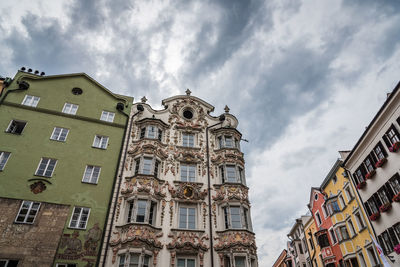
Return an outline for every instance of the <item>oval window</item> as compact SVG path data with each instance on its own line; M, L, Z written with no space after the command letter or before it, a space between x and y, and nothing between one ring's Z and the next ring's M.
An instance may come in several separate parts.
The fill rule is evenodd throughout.
M183 111L183 117L187 119L192 119L193 117L193 112L191 110L187 109Z
M75 95L81 95L83 92L84 91L80 88L75 87L75 88L72 89L72 93Z

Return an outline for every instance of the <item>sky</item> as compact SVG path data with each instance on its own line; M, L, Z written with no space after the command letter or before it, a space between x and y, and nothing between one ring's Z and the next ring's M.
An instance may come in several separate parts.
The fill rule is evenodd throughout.
M85 72L113 92L134 96L137 102L146 95L149 104L156 108L161 108L161 100L184 92L188 87L197 96L215 106L214 116L221 114L226 104L239 121L239 129L248 141L241 144L246 160L246 173L252 205L252 218L256 239L260 266L271 266L285 247L288 233L296 218L306 213L311 186L319 186L339 156L338 151L351 149L382 104L400 79L400 1L279 0L259 1L232 0L210 1L127 0L99 1L48 0L36 1L25 0L15 1L5 0L0 7L0 48L1 54L0 75L13 77L18 69L24 66L50 75Z

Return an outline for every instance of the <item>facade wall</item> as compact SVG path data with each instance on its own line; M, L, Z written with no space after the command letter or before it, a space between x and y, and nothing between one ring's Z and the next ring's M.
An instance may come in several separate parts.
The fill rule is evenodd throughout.
M391 153L391 148L400 138L400 104L400 95L398 85L370 124L344 164L351 174L353 184L357 189L359 196L365 207L377 238L386 254L392 256L396 263L400 262L400 257L393 251L393 247L400 243L400 202L400 196L397 200L394 196L400 193L400 187L396 186L400 181L400 153L395 149ZM382 153L380 156L376 147L380 147ZM391 133L387 132L392 129ZM381 157L382 159L378 164Z
M69 214L69 206L56 204L46 203L43 202L33 224L20 224L15 222L22 200L6 198L0 198L0 208L2 215L0 222L0 231L1 235L0 242L0 259L18 260L18 266L52 266L63 229Z
M321 259L319 256L321 252L320 251L320 246L318 246L317 241L315 237L315 233L318 231L313 217L310 217L310 219L304 223L304 230L309 250L309 255L311 264L310 266L314 267L323 266L322 263Z
M323 187L324 192L330 197L330 200L326 201L325 205L329 213L332 220L334 232L330 234L336 234L336 239L340 246L343 257L344 263L348 265L354 265L356 261L359 266L363 267L376 265L375 259L377 258L376 254L374 256L369 253L376 253L370 236L372 232L369 222L362 207L358 202L355 189L349 180L345 171L342 167L337 166L343 162L338 160L337 164L333 169L332 176L328 177ZM347 233L347 237L343 235L343 228ZM339 209L335 211L336 204Z
M78 74L41 77L19 71L10 86L5 89L10 92L0 106L0 128L2 132L0 140L0 151L11 153L0 175L2 182L0 196L5 197L69 205L67 222L65 223L56 263L72 263L78 266L92 265L96 263L102 235L119 158L127 117L116 109L117 103L122 102L129 115L132 98L114 95L85 74ZM52 175L38 174L41 158L57 160ZM83 211L82 207L89 213L86 224L72 226L71 221L74 211ZM15 134L6 132L12 120L27 122L21 134ZM65 141L51 139L55 127L69 129ZM108 136L108 144L103 149L94 147L95 135ZM87 168L100 167L97 181L89 174L90 179L84 180L84 176ZM22 104L27 95L41 97L36 107ZM76 114L67 114L63 112L65 103L79 105ZM101 119L102 110L115 113L114 122L107 122ZM11 91L18 88L22 81L28 83L30 87L24 90ZM82 88L82 94L74 94L72 88ZM85 221L80 212L78 221Z
M155 266L182 266L186 262L195 263L195 267L210 266L212 260L215 266L257 266L257 259L254 233L252 232L248 193L244 175L244 159L239 144L241 135L236 129L238 123L235 117L226 108L225 119L221 124L218 117L213 117L208 114L215 108L202 100L192 96L187 91L187 95L172 97L163 101L164 110L154 110L142 100L142 103L135 104L132 110L133 120L126 160L122 165L121 188L116 187L114 197L115 211L110 217L109 226L112 227L109 245L106 252L105 266L122 266L133 258L148 261ZM234 179L243 179L232 181L222 180L221 168L224 168L224 180L233 173L227 166L234 166ZM209 159L207 157L207 127L214 125L208 132ZM192 114L193 118L185 118L184 112L189 110ZM222 137L224 145L220 147L218 137ZM231 140L233 145L228 147L226 137ZM143 106L143 111L137 114L139 106ZM241 212L238 217L233 216L236 211ZM225 227L227 216L230 224ZM224 216L227 208L231 213ZM234 222L233 217L241 222Z

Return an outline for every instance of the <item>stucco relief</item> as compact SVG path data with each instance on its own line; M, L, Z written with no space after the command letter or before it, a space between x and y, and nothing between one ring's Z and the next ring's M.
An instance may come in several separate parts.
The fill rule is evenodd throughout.
M163 236L162 230L160 229L145 225L128 224L120 227L117 226L117 231L113 232L112 240L110 242L110 246L114 247L120 244L128 243L133 246L138 247L145 247L150 250L155 249L162 249L163 247L162 243L158 239Z
M213 246L216 251L241 251L246 250L255 255L257 247L256 247L254 234L244 230L231 230L218 233L217 237L213 238L218 242Z
M180 253L185 252L189 252L196 253L202 251L207 251L208 249L207 243L204 241L209 239L208 235L201 232L179 231L173 231L167 236L172 239L167 245L168 249L176 251Z
M138 175L138 176L131 178L128 177L124 183L121 193L124 197L129 197L141 192L145 192L157 199L165 198L166 194L165 192L167 184L162 185L164 182L152 177L142 176Z
M243 153L236 149L220 149L222 150L215 151L211 157L211 159L210 157L212 163L217 165L223 163L231 163L244 165L245 163L243 155Z
M212 197L214 201L218 202L219 203L224 203L229 202L233 200L239 201L241 203L249 204L248 193L248 188L240 184L234 185L236 184L226 184L219 187L221 188L216 189L216 195Z
M169 191L172 198L184 200L195 201L204 200L207 195L207 189L201 190L202 186L202 184L186 182L175 182L175 186L171 185L167 182L166 183L168 186L168 191Z
M129 146L128 154L130 157L134 157L138 155L145 154L150 154L155 155L161 159L166 159L168 156L168 150L167 146L157 141L150 139L144 139L146 140L142 140L139 142L135 142ZM129 159L127 162L130 161Z
M205 118L206 114L202 106L191 98L184 98L184 99L176 101L172 106L170 110L171 112L168 121L169 124L174 124L178 127L196 130L201 130L208 126L207 120ZM181 110L187 106L194 110L195 116L193 120L187 120L183 119L180 115Z

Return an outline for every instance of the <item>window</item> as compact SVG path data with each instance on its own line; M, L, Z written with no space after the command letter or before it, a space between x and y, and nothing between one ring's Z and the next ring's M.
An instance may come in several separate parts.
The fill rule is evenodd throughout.
M101 120L109 122L113 122L115 115L115 113L114 112L102 111L102 113L100 119Z
M76 267L76 264L61 263L59 263L55 266L58 267Z
M390 128L388 130L383 137L384 140L388 148L389 148L395 144L395 143L400 142L400 135L399 133L393 124L392 124Z
M239 149L239 141L231 136L228 136L224 135L222 136L218 136L217 141L218 139L219 148L235 148Z
M368 257L369 257L371 265L374 266L375 266L380 263L378 260L373 246L369 246L371 247L367 248Z
M367 267L367 265L363 255L362 251L358 253L358 258L361 266L359 267ZM357 266L356 264L355 266Z
M36 107L40 99L40 97L28 95L25 95L25 97L22 103L22 105L30 106L32 107Z
M360 211L356 211L358 212L354 213L355 219L356 217L356 222L358 226L359 231L360 231L366 227Z
M150 157L140 157L135 159L135 175L139 174L150 175L154 175L154 177L158 178L160 161L154 158Z
M350 232L351 237L353 237L356 233L354 227L354 226L351 219L350 218L347 222Z
M148 267L150 266L150 262L151 256L146 254L134 253L130 253L126 254L120 255L119 265L117 266L122 267L128 266L131 267ZM127 265L124 264L127 263Z
M55 127L53 130L50 140L62 141L62 142L66 141L69 130L65 128Z
M183 136L182 146L187 147L194 147L194 134L183 133L182 138Z
M356 180L356 185L364 181L365 181L366 170L365 169L363 165L361 165L356 171L353 175Z
M394 193L395 194L399 194L400 192L400 176L397 172L391 179L390 177L389 183ZM0 170L1 168L1 161L0 163Z
M354 197L351 189L349 185L348 187L345 188L345 193L349 204L349 201L350 203L353 198L354 200Z
M38 202L27 201L23 201L20 208L17 216L15 220L15 222L20 223L32 224L34 221L40 207L40 203Z
M195 261L195 259L185 258L178 258L177 261L177 267L194 267L196 266Z
M318 243L320 246L322 248L330 246L328 236L327 238L327 234L323 234L319 235L317 239Z
M128 211L127 220L128 223L147 223L151 225L155 224L156 209L157 205L156 202L150 200L144 199L140 199L128 202L129 207Z
M337 243L337 239L335 233L333 229L330 229L329 232L331 236L331 241L332 239L333 244Z
M303 251L303 249L301 243L298 243L299 254L304 254Z
M78 109L78 105L69 103L65 103L65 104L63 108L62 112L68 114L75 115Z
M387 155L387 154L382 144L380 143L382 142L377 142L379 143L375 146L374 151L375 155L377 156L378 160L385 158Z
M181 164L181 181L188 182L195 182L196 175L196 165L191 165Z
M97 184L101 169L101 167L97 166L87 165L86 167L82 181L82 182L87 183Z
M52 177L53 172L56 165L57 161L56 159L45 158L41 158L41 162L40 162L37 170L36 171L35 175L39 176Z
M336 229L336 234L339 240L339 241L343 241L348 239L350 238L346 227L344 224L343 226L341 226L337 228Z
M244 171L242 167L234 165L223 165L219 167L221 180L222 180L222 183L227 183L225 182L232 183L240 183L245 184L245 182Z
M235 261L235 267L246 267L246 257L242 256L236 256L234 257Z
M69 226L70 228L85 229L86 229L86 227L90 212L90 208L78 207L74 207L73 216L72 214L71 220Z
M97 135L95 135L94 141L92 146L98 148L105 149L107 148L108 140L109 138L105 136Z
M184 229L196 229L196 208L192 207L180 207L179 212L179 228Z
M19 134L21 134L26 125L26 122L22 121L14 120L12 120L9 125L6 131L6 133Z
M374 164L369 155L364 161L364 163L368 173L373 171L375 168Z
M0 151L0 171L3 170L8 160L8 157L9 159L11 153L7 152Z
M322 224L322 221L319 213L318 210L315 214L318 226Z
M157 127L152 125L148 125L141 128L140 137L140 139L146 138L153 139L158 139L161 143L162 139L162 130Z
M332 215L336 213L341 211L339 205L336 200L331 201L328 205L329 211L330 211L330 215Z
M335 176L337 175L333 176L332 180L335 185L337 181L337 176Z
M17 267L18 265L19 260L18 262L18 260L4 259L0 259L0 266L3 267Z
M378 195L382 203L382 204L391 203L394 195L391 188L385 184L378 190Z
M248 209L242 206L226 206L224 207L223 207L225 223L225 228L228 229L246 229L251 230L251 227L249 221L250 221L249 216Z

